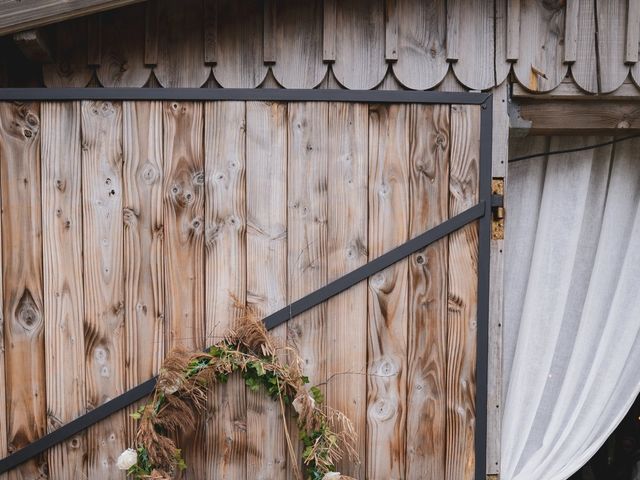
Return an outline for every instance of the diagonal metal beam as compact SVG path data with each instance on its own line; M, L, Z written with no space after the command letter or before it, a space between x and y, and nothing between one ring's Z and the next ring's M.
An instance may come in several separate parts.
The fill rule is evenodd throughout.
M490 210L484 200L479 203L390 251L283 308L263 319L267 329L271 329L318 305L399 261L447 236L468 224L486 216ZM83 430L152 393L158 378L154 377L81 416L8 456L0 461L0 474L5 473L59 443L75 435Z

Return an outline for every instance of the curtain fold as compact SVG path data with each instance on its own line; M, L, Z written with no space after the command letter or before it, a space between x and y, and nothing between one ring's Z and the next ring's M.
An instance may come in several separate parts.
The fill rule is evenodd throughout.
M640 389L640 154L640 141L633 140L591 150L526 160L510 165L506 203L507 217L505 245L504 396L501 479L509 480L564 480L573 474L597 451L628 411ZM540 137L518 141L516 154L570 148L603 141L594 137Z

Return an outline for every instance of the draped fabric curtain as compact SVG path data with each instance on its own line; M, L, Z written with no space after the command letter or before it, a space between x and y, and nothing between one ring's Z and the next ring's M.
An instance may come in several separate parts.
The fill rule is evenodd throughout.
M505 244L504 395L501 478L505 480L565 480L590 459L624 417L640 390L640 140L636 139L592 150L530 159L510 164L506 202L507 216ZM601 137L519 139L512 147L512 155L571 148L604 141Z

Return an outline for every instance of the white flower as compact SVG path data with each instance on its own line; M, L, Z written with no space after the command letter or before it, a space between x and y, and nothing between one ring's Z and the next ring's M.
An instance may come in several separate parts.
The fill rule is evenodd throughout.
M323 477L323 479L321 480L338 480L342 477L341 476L340 472L327 472Z
M292 403L294 409L298 415L302 415L304 408L304 402L307 401L309 402L310 408L312 411L315 407L315 401L313 397L307 394L307 395L302 394L296 397ZM340 478L338 477L328 477L331 478Z
M137 463L137 452L133 449L129 448L120 454L117 460L116 465L118 469L123 470L127 470L133 466Z

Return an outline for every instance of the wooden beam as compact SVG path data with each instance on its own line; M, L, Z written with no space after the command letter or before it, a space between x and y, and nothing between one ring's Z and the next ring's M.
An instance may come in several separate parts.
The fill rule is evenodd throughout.
M567 100L578 101L600 101L604 100L619 101L637 101L640 97L640 89L630 80L625 82L617 89L611 93L603 94L591 94L583 90L571 80L562 83L553 90L547 93L533 93L526 89L518 83L514 83L512 89L512 97L515 99L521 99L547 101Z
M275 64L276 60L276 43L275 39L276 31L276 4L275 0L266 0L264 3L264 16L263 39L263 60L265 64Z
M604 101L581 102L563 100L555 102L523 102L519 104L511 103L509 115L511 131L529 134L578 135L598 133L599 134L620 134L640 132L640 101L630 102Z
M0 36L38 27L45 25L120 7L142 1L143 0L69 0L62 2L58 0L24 0L17 2L10 0L0 0Z
M16 45L28 59L37 63L53 63L54 59L53 52L52 43L46 31L41 29L36 30L30 30L13 34L13 40Z
M323 23L323 61L329 63L335 62L336 56L336 0L324 0Z
M385 59L389 62L394 62L398 60L398 27L397 4L397 0L386 0L385 5Z

